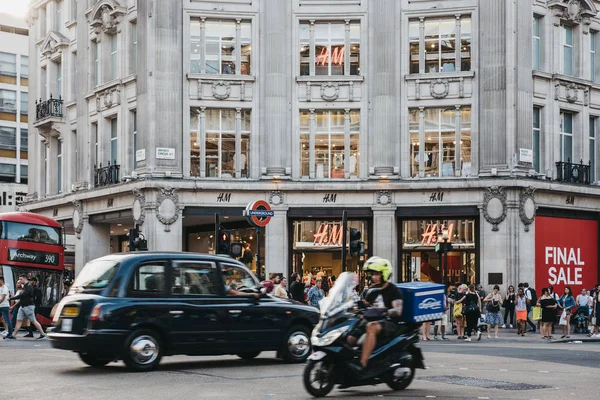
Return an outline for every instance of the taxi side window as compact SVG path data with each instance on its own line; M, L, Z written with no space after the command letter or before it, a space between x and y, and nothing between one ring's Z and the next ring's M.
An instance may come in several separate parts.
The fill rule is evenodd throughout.
M225 285L230 288L235 290L248 289L258 289L259 287L257 282L249 272L242 268L236 265L225 264L221 264L222 275Z
M148 264L144 264L137 267L130 281L129 290L133 295L142 295L140 296L148 295L163 294L165 293L166 271L165 265L161 263L152 263Z
M171 293L176 296L213 295L217 295L218 291L216 283L217 281L216 277L217 271L214 264L206 262L181 262L173 265L171 277Z

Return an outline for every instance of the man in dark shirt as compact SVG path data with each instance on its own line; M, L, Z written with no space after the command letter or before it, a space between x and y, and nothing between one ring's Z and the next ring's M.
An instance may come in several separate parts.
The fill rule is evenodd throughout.
M35 309L35 315L37 315L41 307L42 303L42 298L43 294L41 290L38 285L38 280L36 277L32 277L29 281L30 284L33 288L33 301ZM32 323L29 324L28 331L29 333L23 337L27 337L34 338L34 327Z
M20 282L23 286L23 291L20 295L12 297L11 300L20 300L20 308L17 317L17 322L15 327L13 336L16 337L21 327L23 319L25 318L29 319L30 323L33 324L40 334L39 339L45 338L44 332L41 326L35 317L34 288L29 282L26 275L20 275L18 282Z
M301 275L297 273L292 273L291 278L292 283L290 286L290 292L293 299L301 303L305 303L304 297L304 293L305 287L310 287L310 283L312 279L312 273L309 273L307 283L305 286L301 280Z
M371 274L372 284L365 296L363 301L372 311L381 310L381 317L386 316L391 320L381 320L368 322L366 325L366 338L363 344L360 365L351 364L351 367L359 374L364 373L368 363L369 358L373 351L376 345L378 335L388 336L395 336L398 331L397 321L402 314L403 300L402 294L398 288L392 283L388 281L392 271L391 261L377 257L371 257L365 264L363 268L366 272ZM360 334L356 336L356 332L352 332L349 339L351 344L360 338Z

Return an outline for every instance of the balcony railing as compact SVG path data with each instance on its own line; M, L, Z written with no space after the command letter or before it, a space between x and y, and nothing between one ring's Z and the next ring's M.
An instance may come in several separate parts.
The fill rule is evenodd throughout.
M584 165L582 159L579 164L571 163L569 158L566 162L562 161L556 162L557 172L557 180L562 182L573 183L585 184L590 185L590 165Z
M62 118L63 114L62 106L63 101L60 95L58 99L53 98L51 94L49 99L45 101L39 100L38 102L36 99L36 122L46 118L51 117L55 117Z
M110 185L119 183L119 175L120 165L116 164L116 160L115 163L111 165L109 161L108 165L103 167L101 163L99 167L94 166L94 187L98 187Z

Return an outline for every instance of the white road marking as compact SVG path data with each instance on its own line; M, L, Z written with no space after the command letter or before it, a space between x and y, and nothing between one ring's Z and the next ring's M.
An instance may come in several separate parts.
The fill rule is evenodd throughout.
M468 370L468 368L467 368L461 367L463 368L459 368L459 370Z

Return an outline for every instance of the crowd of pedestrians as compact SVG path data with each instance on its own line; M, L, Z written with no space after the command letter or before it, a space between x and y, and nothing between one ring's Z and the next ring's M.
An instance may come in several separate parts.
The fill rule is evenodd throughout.
M0 276L0 313L6 334L3 333L3 339L14 340L21 328L27 322L28 332L24 337L34 337L33 327L40 333L38 339L45 339L45 334L41 325L36 318L36 311L41 306L42 296L42 292L37 286L37 278L33 277L29 280L26 275L21 275L16 284L17 292L12 297L5 283L4 278Z

